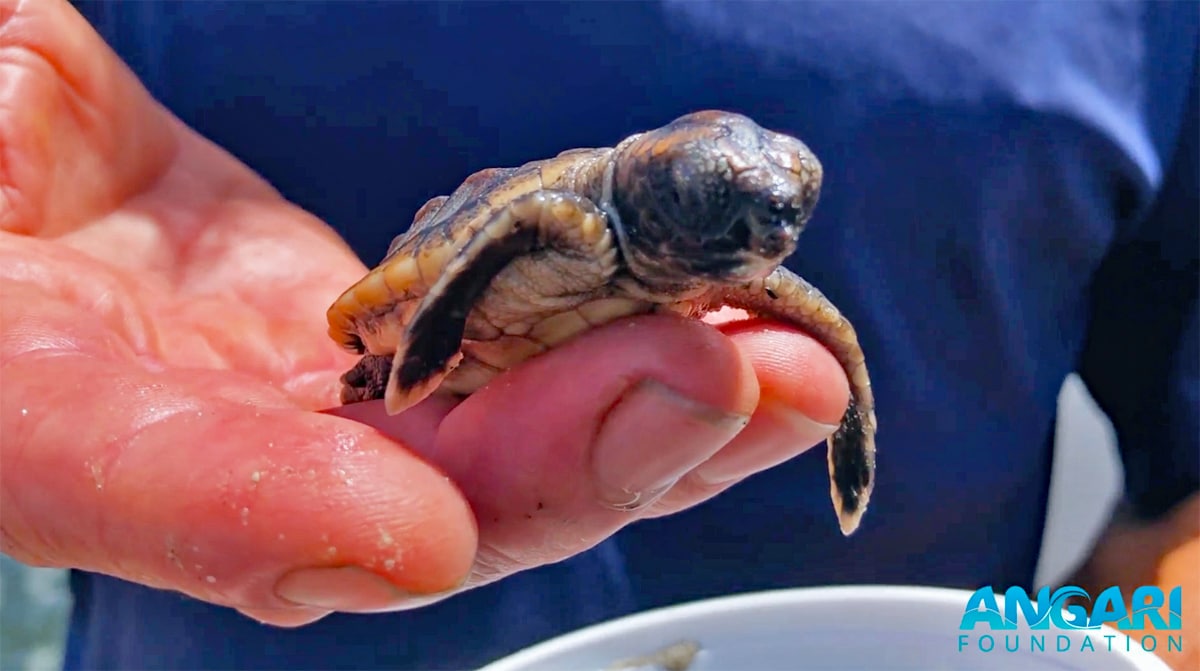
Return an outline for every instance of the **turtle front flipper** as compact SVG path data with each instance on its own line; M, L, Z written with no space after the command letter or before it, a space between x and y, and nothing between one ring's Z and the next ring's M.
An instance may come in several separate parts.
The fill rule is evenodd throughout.
M386 412L394 415L414 405L436 390L462 359L461 349L467 318L497 275L516 259L539 250L556 249L575 256L591 257L611 247L611 236L604 213L585 197L566 191L542 190L518 197L489 215L446 265L416 309L402 334L393 360L385 396Z
M876 419L871 384L863 353L852 325L822 293L806 281L785 268L780 267L767 277L744 286L723 291L720 297L725 304L744 309L760 316L798 325L832 352L843 368L849 380L851 397L839 427L827 440L831 495L843 534L849 535L856 530L867 507L874 484Z

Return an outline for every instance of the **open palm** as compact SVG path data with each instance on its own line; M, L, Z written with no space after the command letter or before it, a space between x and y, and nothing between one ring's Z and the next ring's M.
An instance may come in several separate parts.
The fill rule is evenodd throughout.
M846 381L832 357L804 335L762 323L724 324L722 330L665 317L644 317L596 331L511 372L463 402L435 398L394 419L375 402L322 412L337 403L337 377L354 362L324 334L324 308L365 269L331 229L282 198L258 176L164 111L66 2L0 3L0 420L3 550L23 561L97 571L234 607L265 622L300 625L335 610L367 611L410 607L585 550L640 516L669 513L700 502L750 474L795 455L830 432L846 404Z

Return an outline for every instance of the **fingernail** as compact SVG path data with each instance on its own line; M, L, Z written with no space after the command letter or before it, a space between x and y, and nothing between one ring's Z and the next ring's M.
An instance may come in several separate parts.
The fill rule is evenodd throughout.
M325 609L316 609L301 607L282 609L265 609L243 608L237 609L240 613L260 623L272 626L287 628L301 627L319 620L329 615L332 611Z
M803 452L824 440L836 430L838 426L818 422L788 406L777 402L765 402L760 405L752 423L739 437L736 443L695 469L693 476L706 484L721 485L739 480L788 460Z
M725 412L681 395L657 381L645 380L631 387L607 416L592 450L592 469L603 503L620 510L636 510L652 503L684 475L716 453L748 424L749 415Z
M399 609L412 600L410 596L380 576L355 566L311 568L295 570L285 575L275 584L275 594L288 602L308 607L347 612L368 612Z

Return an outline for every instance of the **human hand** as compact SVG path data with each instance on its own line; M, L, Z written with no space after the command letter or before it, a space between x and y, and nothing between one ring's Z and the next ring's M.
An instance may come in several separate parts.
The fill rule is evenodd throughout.
M1195 570L1200 563L1200 494L1194 493L1176 505L1159 519L1151 520L1140 519L1123 506L1118 509L1082 563L1076 570L1069 584L1081 586L1088 594L1097 595L1109 586L1119 586L1128 600L1136 589L1144 585L1156 585L1166 594L1177 587L1182 590L1182 602L1191 604L1200 601L1200 574ZM1160 635L1148 619L1144 629L1123 629L1124 633L1139 641L1145 636L1160 636L1155 652L1175 671L1186 671L1200 668L1200 655L1193 645L1174 647L1167 644L1166 636ZM1200 640L1200 624L1193 617L1184 617L1181 622L1184 631L1166 631L1167 635L1181 636L1183 641ZM1126 603L1130 612L1143 604Z
M832 356L805 335L763 322L725 322L717 328L664 316L622 320L528 362L462 402L436 397L397 417L387 417L378 401L335 409L338 376L355 362L325 335L323 311L365 269L333 231L283 199L247 168L182 125L153 100L83 19L66 2L0 0L0 391L0 527L4 552L31 564L95 571L231 607L266 623L297 626L333 612L405 609L584 551L636 519L680 511L820 441L833 429L848 401L847 381Z

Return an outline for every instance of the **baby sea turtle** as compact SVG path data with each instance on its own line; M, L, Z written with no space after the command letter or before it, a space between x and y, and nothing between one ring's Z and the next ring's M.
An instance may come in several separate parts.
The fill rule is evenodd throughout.
M411 228L392 242L382 262L348 290L327 310L331 337L363 359L343 377L342 403L384 398L388 414L400 413L436 391L469 395L499 373L599 325L634 314L664 311L697 318L726 304L800 327L821 342L842 364L850 382L851 399L838 430L827 440L831 493L843 534L856 530L873 488L876 421L868 371L853 326L821 292L780 264L792 251L818 200L823 175L819 160L800 140L762 128L746 116L718 111L690 113L659 129L630 136L612 148L577 149L515 168L486 169L471 176L451 195L433 198L417 211Z

